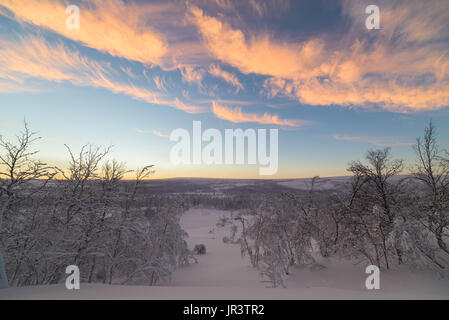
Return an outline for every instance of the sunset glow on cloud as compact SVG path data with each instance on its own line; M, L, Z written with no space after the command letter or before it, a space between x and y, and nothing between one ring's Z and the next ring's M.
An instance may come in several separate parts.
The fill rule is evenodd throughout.
M287 36L275 37L266 32L245 31L231 26L225 18L209 15L196 5L187 4L183 15L179 19L197 29L197 44L213 58L236 68L244 74L258 74L272 77L265 84L266 95L270 97L280 94L310 105L371 106L375 104L385 109L401 111L439 108L448 105L449 79L449 57L446 45L440 43L441 32L447 29L447 20L434 18L440 11L449 11L449 4L442 2L423 11L419 1L413 1L411 6L405 8L385 2L382 19L383 29L373 36L367 37L367 32L357 24L361 18L356 6L343 1L343 8L351 24L350 32L337 41L326 41L327 33L301 41L289 41ZM5 1L1 4L13 13L16 19L57 33L101 52L145 64L158 65L168 53L170 35L164 36L163 30L155 31L153 27L146 27L145 13L157 14L175 6L156 4L125 3L119 0L111 1L91 0L83 7L82 26L79 30L70 30L64 24L65 6L61 1L31 1L25 7L16 1ZM235 73L224 70L215 62L208 65L190 65L183 63L183 53L178 55L179 71L184 82L201 86L206 72L215 77L221 78L235 88L237 93L244 88ZM59 81L73 78L58 66L37 66L31 67L24 57L22 65L30 76L40 77L44 71L46 79ZM29 52L31 46L42 47L43 38L33 38L30 45L24 41L14 44L15 50ZM56 61L68 62L66 49L60 48L60 57L53 52ZM192 44L191 40L183 45L175 42L177 47L188 55ZM252 1L254 11L260 15L262 6ZM148 92L130 94L148 98ZM20 68L15 60L9 69ZM3 55L13 56L15 52L4 52ZM83 61L88 59L79 57Z
M379 0L376 4L380 9L380 30L368 30L365 26L367 0L309 1L267 0L234 1L176 0L169 1L77 0L70 3L80 8L80 29L71 29L66 26L68 1L60 0L3 0L0 4L0 100L7 123L28 117L24 110L33 102L45 104L52 108L60 108L62 91L69 102L84 101L82 106L94 111L100 108L117 122L115 128L123 125L123 118L133 115L128 121L146 121L152 124L134 123L125 132L139 133L133 128L152 133L145 138L153 139L157 149L166 154L165 138L174 128L190 126L192 120L201 120L210 126L275 127L287 138L283 150L293 150L292 144L300 140L311 145L313 140L330 146L344 144L350 148L357 142L377 146L391 145L400 148L408 147L414 139L410 134L400 134L396 119L415 125L427 119L438 117L444 120L449 106L449 2L436 0L426 2L414 0L394 1ZM104 131L104 140L114 140L114 134ZM95 141L94 135L86 140Z
M225 71L220 68L219 66L215 65L211 65L209 68L209 73L214 76L216 77L220 77L228 83L235 87L237 91L236 92L243 89L243 86L235 75L231 73Z
M281 119L276 115L271 115L267 113L260 115L252 113L246 113L242 112L241 108L237 107L232 109L222 106L215 102L212 102L212 111L217 118L218 118L236 123L245 122L253 122L268 125L288 126L293 127L298 127L302 125L308 124L308 122L299 120L287 119Z
M119 1L96 0L88 1L83 9L82 23L83 27L75 31L67 28L65 19L59 18L66 15L66 5L61 2L48 0L40 1L33 0L27 1L25 5L19 1L5 0L2 5L13 12L17 19L32 23L37 26L47 28L68 38L98 50L107 52L112 55L146 63L155 63L167 52L167 47L162 36L144 26L145 9Z

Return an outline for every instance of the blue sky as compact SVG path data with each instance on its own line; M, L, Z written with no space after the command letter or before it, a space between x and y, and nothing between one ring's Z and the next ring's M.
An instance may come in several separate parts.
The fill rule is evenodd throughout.
M155 163L155 178L192 176L206 177L260 178L257 165L171 165L168 152L175 143L167 138L176 127L192 131L192 121L201 120L204 129L279 128L279 171L272 178L284 178L345 175L348 161L362 158L368 149L391 147L393 155L411 164L414 156L412 145L431 118L437 125L441 147L449 148L449 22L449 6L447 1L429 1L425 11L419 1L379 2L381 29L366 30L364 8L370 3L362 1L260 1L236 2L223 0L156 2L130 1L72 1L80 7L80 30L68 30L65 24L67 3L60 1L4 1L0 9L0 133L10 139L21 127L24 118L43 138L37 145L42 159L63 167L68 158L64 143L76 150L86 143L114 146L110 157L126 162L131 169Z

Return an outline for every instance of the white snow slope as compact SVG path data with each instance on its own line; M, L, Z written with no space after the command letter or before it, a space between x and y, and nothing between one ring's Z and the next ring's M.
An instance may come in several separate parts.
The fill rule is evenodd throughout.
M440 277L432 273L404 270L380 271L380 290L366 290L365 285L365 265L356 266L348 262L334 261L319 261L327 268L320 270L312 270L308 268L294 269L286 280L286 288L268 288L269 284L263 282L258 271L250 266L247 258L241 258L239 245L225 244L222 240L223 236L228 234L227 230L216 227L216 222L220 216L229 214L229 212L207 209L191 209L183 215L181 222L183 227L189 234L188 242L190 247L203 242L206 246L207 254L197 256L199 262L180 269L174 272L171 284L167 286L114 286L99 284L81 284L80 290L67 290L64 285L38 286L6 289L0 290L0 299L162 299L253 299L257 300L286 299L449 299L449 279Z

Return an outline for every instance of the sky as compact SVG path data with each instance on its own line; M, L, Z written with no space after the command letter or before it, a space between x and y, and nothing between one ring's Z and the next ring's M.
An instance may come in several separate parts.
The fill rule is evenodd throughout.
M235 178L290 178L347 175L348 161L363 159L368 150L389 147L394 157L404 159L407 168L414 163L413 144L431 119L437 127L441 148L449 148L449 1L368 1L208 0L136 1L108 0L71 1L45 0L0 0L0 134L10 140L22 129L24 119L42 138L35 145L41 159L61 167L66 166L69 156L64 144L76 151L87 143L113 147L109 158L124 161L129 169L155 164L154 178L196 177ZM278 170L273 176L260 176L258 164L173 164L170 160L170 151L176 143L168 138L174 130L180 128L192 132L193 121L201 121L203 130L214 128L224 133L224 129L278 129ZM379 7L379 29L367 29L365 8L373 4ZM66 21L74 13L65 11L70 4L79 7L79 29L67 27Z

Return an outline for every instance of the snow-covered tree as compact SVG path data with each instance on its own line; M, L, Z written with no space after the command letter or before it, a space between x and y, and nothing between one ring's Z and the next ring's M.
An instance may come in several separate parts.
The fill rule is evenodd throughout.
M429 122L422 138L418 138L414 149L417 156L417 160L413 172L414 178L419 181L422 186L422 193L418 194L417 208L416 212L417 218L421 220L423 227L433 235L440 250L447 255L449 255L449 249L446 242L449 235L449 160L444 156L448 153L439 147L436 137L436 129L433 123Z
M65 280L65 267L74 263L81 269L81 281L89 282L154 284L169 280L173 270L194 260L185 240L187 235L180 225L180 216L186 209L183 199L177 196L160 197L141 191L147 177L155 171L151 165L135 171L134 181L122 181L126 174L130 173L120 161L106 159L111 149L85 145L77 153L68 147L69 161L67 170L51 167L35 159L36 152L29 150L37 139L25 123L25 130L17 138L17 142L13 143L0 138L0 190L1 252L5 254L0 256L0 283L3 288L9 284L16 286L58 283Z
M35 158L38 151L32 150L34 143L41 138L34 132L30 131L26 122L24 122L24 129L20 134L16 136L16 141L9 141L0 136L0 288L8 287L8 281L4 258L3 257L3 249L15 241L17 246L27 247L27 243L20 243L14 230L16 226L10 222L19 219L34 219L33 212L29 212L29 216L25 213L18 210L24 202L29 200L35 195L41 191L56 174L55 168L48 165ZM27 257L19 255L16 269L20 269L21 260Z

